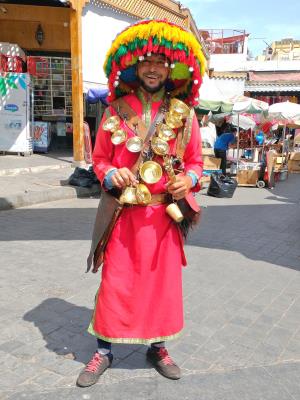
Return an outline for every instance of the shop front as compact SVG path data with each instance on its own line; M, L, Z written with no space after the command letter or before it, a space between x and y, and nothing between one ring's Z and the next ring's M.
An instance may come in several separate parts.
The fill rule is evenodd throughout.
M1 125L0 151L28 154L32 152L46 152L60 148L72 151L72 88L70 38L70 10L62 1L13 1L5 2L0 10L0 26L1 80L2 84L1 97L1 110L3 114L8 104L14 104L18 101L23 101L24 109L20 107L13 112L6 111L6 117L9 122L19 116L20 124L13 124L13 129L7 130L7 123ZM13 142L18 141L27 145L16 146ZM12 140L7 140L8 136Z
M33 151L50 152L58 149L69 150L76 164L84 163L84 135L85 129L84 120L88 122L93 142L103 109L101 103L90 104L85 101L89 88L106 89L106 79L101 70L108 46L116 34L137 20L148 17L149 13L155 18L165 18L191 30L200 41L199 32L188 9L184 9L172 0L162 0L161 4L148 0L140 0L138 9L133 3L120 0L11 0L0 0L0 72L1 76L0 85L1 100L0 111L6 106L7 118L13 117L10 122L0 127L0 152L16 151L15 147L7 146L1 147L1 138L8 135L7 126L11 124L15 139L20 136L26 139L27 146L18 149L18 153L29 154ZM22 82L26 82L26 96L30 97L24 102L26 107L22 111L8 105L13 104L9 97L16 88L25 86Z

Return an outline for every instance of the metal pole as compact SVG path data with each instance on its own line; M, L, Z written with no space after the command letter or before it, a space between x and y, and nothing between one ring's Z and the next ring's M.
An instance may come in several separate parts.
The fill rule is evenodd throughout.
M283 167L284 161L283 163L284 158L285 148L286 132L286 121L285 123L283 133L282 148L282 155L281 168L283 168Z
M236 171L236 175L238 174L239 160L239 147L240 131L240 113L237 113L237 119L238 123L237 132L237 154Z

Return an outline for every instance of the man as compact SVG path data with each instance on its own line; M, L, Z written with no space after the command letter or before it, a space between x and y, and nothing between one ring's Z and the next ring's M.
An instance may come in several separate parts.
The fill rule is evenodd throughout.
M226 125L222 133L217 137L214 145L214 149L215 155L216 157L221 159L221 165L220 167L222 171L223 175L226 175L227 161L227 152L230 144L232 144L235 142L237 129L235 128L230 128L230 125Z
M183 126L167 132L172 134L167 140L167 152L164 156L154 153L154 137L158 140L158 127L154 124L159 118L180 125L178 114L168 114L170 98L182 97L189 106L195 104L205 65L205 61L199 44L192 35L176 25L163 21L148 20L139 22L119 34L108 53L105 66L110 92L110 107L106 110L98 132L93 157L94 169L104 190L117 189L124 192L128 188L136 189L141 185L148 190L150 197L146 205L132 203L124 206L111 234L105 252L100 289L97 294L94 314L88 331L97 337L98 349L77 379L77 385L83 387L93 385L111 364L113 359L111 343L127 343L150 344L146 357L160 373L170 379L180 379L180 369L170 357L165 347L165 341L178 337L183 327L182 282L181 269L186 263L183 247L183 238L179 227L166 212L168 195L175 200L183 199L191 191L200 190L199 179L202 173L201 140L197 119L191 110L183 119ZM181 173L176 176L176 181L171 181L165 166L165 156L172 160L181 157ZM148 133L154 126L154 133L149 143L143 136L143 146L141 152L129 144L131 139L140 139L144 127ZM141 168L146 158L155 169L162 172L155 181L151 168L144 177ZM105 123L111 115L118 115L121 124L109 132ZM122 140L114 145L113 136L121 133ZM147 182L148 173L153 177L153 181ZM139 168L134 168L138 162Z

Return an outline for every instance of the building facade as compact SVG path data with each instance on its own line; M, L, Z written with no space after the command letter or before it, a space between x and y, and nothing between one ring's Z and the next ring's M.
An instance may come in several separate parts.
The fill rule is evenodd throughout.
M83 92L94 86L105 87L106 79L102 70L104 59L112 41L119 32L137 20L150 17L161 19L165 18L193 32L198 40L202 40L189 9L182 7L180 3L172 0L140 0L136 2L129 0L18 0L0 0L0 43L14 43L25 53L25 61L31 57L30 66L34 82L37 78L36 90L33 91L36 98L36 104L34 108L35 118L54 124L63 120L67 123L72 122L73 130L73 153L74 161L80 163L84 160L83 122L84 118Z

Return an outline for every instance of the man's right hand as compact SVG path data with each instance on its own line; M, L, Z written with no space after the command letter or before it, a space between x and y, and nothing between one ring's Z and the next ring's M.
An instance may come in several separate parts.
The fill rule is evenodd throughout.
M135 186L139 183L135 176L128 168L124 167L123 168L117 169L113 175L112 175L111 179L113 186L122 189L128 186Z

